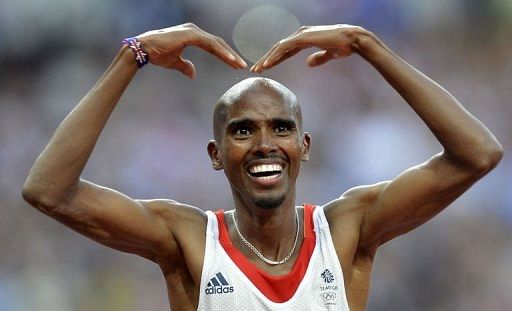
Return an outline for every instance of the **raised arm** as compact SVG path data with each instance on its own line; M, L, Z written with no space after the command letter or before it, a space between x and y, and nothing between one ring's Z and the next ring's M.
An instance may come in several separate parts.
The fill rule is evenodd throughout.
M466 110L453 96L436 83L398 57L372 33L360 27L345 25L303 27L291 36L279 42L250 69L257 73L270 68L307 47L317 47L323 49L308 57L307 61L310 66L316 66L337 58L349 56L353 53L359 54L381 74L427 125L442 145L443 151L422 164L407 170L394 179L371 186L354 188L329 205L334 215L343 213L335 210L337 206L343 206L343 202L356 201L360 215L354 218L360 220L359 247L369 250L375 250L378 246L399 235L412 230L438 213L458 197L473 184L498 164L503 152L500 144L486 127Z
M155 254L172 254L177 249L170 222L177 213L183 216L182 221L187 221L187 215L198 212L172 201L158 200L146 201L134 200L116 191L82 180L80 176L109 117L137 70L133 51L125 45L121 49L109 67L96 84L71 112L58 127L50 141L34 164L24 185L22 194L25 200L41 211L79 232L103 244L124 251L131 252L156 261ZM191 62L180 57L183 49L190 45L196 46L214 55L232 67L239 68L245 67L243 60L221 39L203 31L191 23L149 32L137 37L148 54L151 63L171 69L176 69L193 79L196 70Z

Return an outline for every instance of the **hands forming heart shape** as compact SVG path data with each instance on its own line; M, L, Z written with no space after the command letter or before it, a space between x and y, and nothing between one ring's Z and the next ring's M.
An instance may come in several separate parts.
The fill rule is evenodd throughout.
M230 66L236 69L247 68L247 64L240 55L221 38L205 31L192 23L183 24L158 30L149 31L136 37L141 43L144 49L148 53L150 62L155 65L179 71L192 79L195 75L195 66L191 61L182 57L183 50L188 46L195 46L214 55ZM253 73L260 73L273 67L293 56L304 49L315 47L322 50L313 53L307 59L307 65L312 66L317 66L337 58L350 56L353 52L358 52L360 34L371 35L371 33L361 27L344 24L312 26L302 26L293 34L279 41L258 60L250 69Z

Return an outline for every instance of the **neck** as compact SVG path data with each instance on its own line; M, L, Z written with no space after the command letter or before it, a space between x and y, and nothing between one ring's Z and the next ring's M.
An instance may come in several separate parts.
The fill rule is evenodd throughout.
M302 227L297 228L296 219L294 195L289 195L285 201L278 207L271 209L264 209L254 206L248 206L244 204L236 204L236 220L241 234L260 252L269 259L276 260L280 260L287 256L292 249L295 240L296 232ZM230 233L233 240L240 250L252 257L251 251L243 243L236 232L233 224L230 225ZM299 223L303 223L302 222L299 215ZM299 245L301 240L299 231Z

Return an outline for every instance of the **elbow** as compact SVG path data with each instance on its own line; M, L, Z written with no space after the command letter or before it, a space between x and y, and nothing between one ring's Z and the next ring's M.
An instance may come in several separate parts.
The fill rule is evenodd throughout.
M496 167L502 159L504 152L504 150L502 146L499 142L495 141L495 143L489 146L478 152L478 156L476 160L471 165L476 174L482 176L486 174Z
M31 180L30 175L25 182L22 189L21 194L22 198L28 203L32 206L43 212L48 213L58 205L58 201L50 195L48 191L45 186Z

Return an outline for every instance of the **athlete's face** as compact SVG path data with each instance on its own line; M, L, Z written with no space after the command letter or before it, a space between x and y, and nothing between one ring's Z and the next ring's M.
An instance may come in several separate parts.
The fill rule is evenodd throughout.
M222 123L219 142L210 142L209 151L212 158L214 168L223 169L230 183L235 199L247 205L255 205L261 208L276 208L290 195L295 195L295 182L299 172L301 160L306 161L308 157L310 138L308 133L301 133L299 109L290 102L289 98L273 90L263 89L258 89L246 93L227 107L226 121Z

